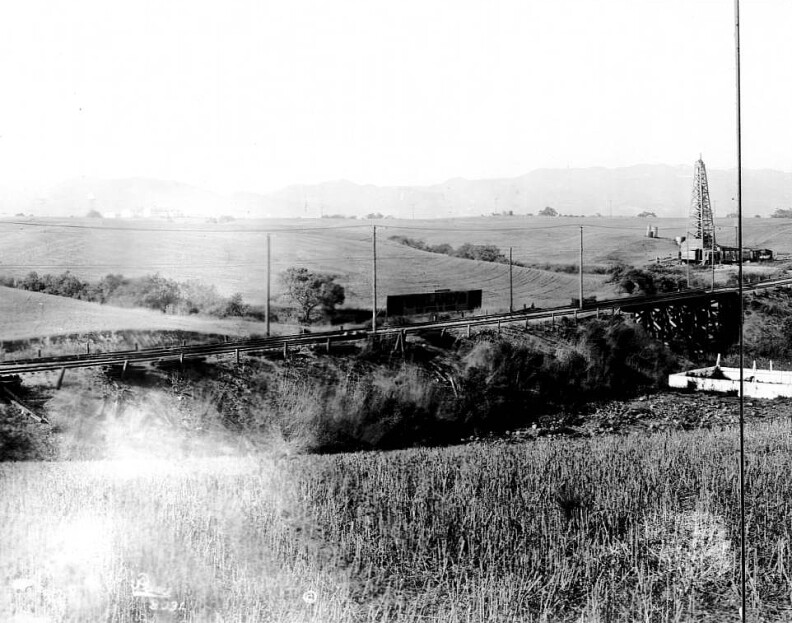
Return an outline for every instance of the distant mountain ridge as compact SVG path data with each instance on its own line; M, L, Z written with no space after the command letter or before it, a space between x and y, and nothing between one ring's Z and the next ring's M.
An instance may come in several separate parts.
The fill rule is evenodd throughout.
M0 213L11 215L21 213L39 216L83 216L92 209L106 216L175 218L184 217L205 218L225 215L254 218L269 217L277 218L382 215L403 218L459 217L509 213L520 214L537 213L548 205L561 214L631 216L647 211L662 217L679 217L687 215L693 182L693 164L689 166L641 165L620 168L538 169L519 177L473 180L455 178L430 186L377 186L340 180L311 185L294 185L269 193L242 192L222 194L179 182L144 178L106 180L78 178L36 192L0 187ZM743 214L768 216L778 208L792 208L792 173L765 169L743 171ZM722 217L735 211L736 180L734 171L712 169L707 172L715 216Z

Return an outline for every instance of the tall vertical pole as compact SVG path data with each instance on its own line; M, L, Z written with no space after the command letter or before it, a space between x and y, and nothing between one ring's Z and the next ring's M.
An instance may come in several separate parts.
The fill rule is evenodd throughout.
M266 291L265 321L266 325L266 336L270 336L270 319L271 277L271 237L269 232L266 237L267 257Z
M376 226L373 226L372 248L373 252L373 275L372 284L373 288L372 317L372 331L376 334L377 326L377 261L376 238Z
M736 127L737 151L737 204L738 222L737 226L739 317L739 485L741 564L740 572L741 590L741 601L740 618L742 623L746 622L746 552L745 497L745 459L744 436L744 312L743 289L743 266L742 249L743 243L742 220L742 203L741 198L742 186L741 163L741 116L740 69L739 0L734 1L735 29Z
M509 309L510 313L513 312L513 251L512 247L509 247Z
M715 233L714 212L710 206L711 222L712 231L711 236L711 256L710 260L711 264L711 291L714 291L715 285L715 253L716 249L715 244ZM702 199L702 212L703 214L704 190L704 180L700 178L700 195Z
M579 308L582 309L583 307L583 226L580 226L580 246L579 253L580 251L579 266Z

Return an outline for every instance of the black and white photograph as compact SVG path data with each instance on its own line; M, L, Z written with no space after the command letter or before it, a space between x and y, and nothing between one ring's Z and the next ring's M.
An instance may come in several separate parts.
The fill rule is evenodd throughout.
M0 5L0 623L754 623L792 621L792 4L782 0L24 0Z

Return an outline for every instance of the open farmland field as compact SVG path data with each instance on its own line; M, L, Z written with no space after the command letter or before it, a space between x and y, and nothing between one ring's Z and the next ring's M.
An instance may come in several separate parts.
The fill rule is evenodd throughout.
M266 274L266 234L271 231L272 245L273 296L276 302L281 289L276 275L292 265L337 274L346 291L346 307L368 308L371 304L371 222L333 220L242 221L224 224L78 219L49 220L26 223L0 222L0 243L4 249L0 273L22 277L30 271L58 273L69 270L81 279L96 280L109 273L138 276L157 272L179 281L196 280L215 286L225 295L240 291L247 303L264 303ZM483 308L489 311L509 308L509 273L507 265L467 260L418 250L387 239L395 234L423 240L430 244L494 244L507 254L511 245L515 261L535 265L578 265L580 223L583 227L584 265L603 267L619 262L638 265L675 253L674 235L685 234L685 219L593 219L504 217L421 221L377 220L379 305L383 306L387 295L450 289L483 289ZM62 301L63 311L74 317L66 321L47 314L56 308L38 298L22 298L8 292L8 312L27 315L25 321L43 332L75 323L80 330L102 330L121 323L131 328L155 318L155 324L167 328L195 321L94 306L72 308L77 303ZM514 306L550 307L569 304L578 294L577 274L517 266L513 268ZM750 219L746 224L746 244L774 248L777 252L790 253L790 222L778 219ZM584 274L584 296L611 297L616 293L603 274ZM723 240L731 242L732 226L725 219L717 224ZM659 225L661 239L645 238L645 229L648 222ZM222 329L224 333L238 334L256 327L241 327L237 330ZM20 334L13 332L3 335L8 340Z
M249 303L264 302L266 270L266 232L272 232L273 293L280 293L277 274L292 265L338 274L347 290L347 307L369 307L371 302L371 224L378 224L378 279L381 296L404 293L449 288L484 290L484 307L494 309L508 306L508 268L503 265L475 262L420 251L387 240L392 235L404 235L434 244L447 243L456 247L466 242L497 245L505 254L512 245L515 261L530 264L578 264L580 224L584 226L584 265L606 266L616 261L639 265L675 253L674 235L685 235L686 219L599 218L595 219L505 217L422 221L383 220L367 222L344 220L241 221L222 225L86 219L44 220L37 225L0 223L0 242L4 251L0 271L19 276L36 269L39 273L69 270L81 278L94 280L113 271L133 276L156 272L178 280L196 279L216 286L224 295L239 291ZM565 304L577 293L577 277L573 274L514 267L515 305L549 306ZM787 232L792 231L792 224L780 219L752 219L746 222L746 244L792 252ZM614 294L601 275L585 275L586 295L608 296ZM718 222L721 238L731 243L733 236L732 222L724 219ZM647 223L658 225L661 238L651 240L644 235Z
M216 319L187 316L168 315L155 311L114 307L62 297L4 287L0 287L0 335L3 341L13 341L39 337L118 331L178 331L222 335L244 336L265 333L264 323L234 319Z
M476 244L495 244L502 249L514 248L514 259L529 264L577 264L579 258L580 226L583 226L584 264L606 265L618 261L638 266L677 252L674 237L687 235L688 218L551 218L499 217L493 218L456 219L417 222L413 221L388 221L387 235L391 235L391 231L414 238L422 239L433 245L445 242L455 247L475 237ZM744 219L743 229L744 245L752 247L767 247L786 254L792 253L792 222L788 219ZM734 219L716 219L716 238L721 245L735 246ZM647 225L657 226L659 238L654 239L645 237Z
M247 302L264 303L266 272L266 231L272 231L273 295L279 295L278 273L292 266L304 266L310 269L339 275L347 291L347 307L367 307L371 306L371 226L357 222L291 221L253 221L222 226L116 222L109 224L69 219L44 227L0 226L0 244L4 245L3 273L21 276L34 269L40 273L70 270L80 278L95 280L111 272L134 276L157 272L178 280L197 280L214 285L224 294L240 292ZM485 309L508 308L509 291L508 268L504 265L470 261L416 250L387 240L388 236L398 233L388 220L387 226L380 226L378 244L378 282L383 304L385 295L445 289L483 289ZM515 267L514 272L515 305L555 306L569 303L571 296L577 296L577 277L573 275ZM603 286L603 276L585 275L586 295L611 293L613 289ZM94 225L99 229L62 228L58 225ZM468 232L466 240L479 243L476 232ZM510 238L501 234L504 242Z
M527 622L532 621L738 621L738 576L737 433L733 427L720 430L610 436L579 440L547 439L517 444L474 444L460 447L318 457L244 458L0 464L0 513L5 528L0 533L0 618L4 621L251 621ZM747 429L748 620L788 620L792 534L791 433L787 421L753 423ZM145 587L150 596L134 596Z

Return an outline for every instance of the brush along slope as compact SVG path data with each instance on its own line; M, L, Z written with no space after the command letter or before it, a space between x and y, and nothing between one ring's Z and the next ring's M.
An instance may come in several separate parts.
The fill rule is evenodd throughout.
M114 307L62 297L4 287L0 287L0 339L8 341L39 337L130 330L148 331L163 330L245 336L254 333L264 333L263 323L233 319L222 320L195 317L166 315L155 311Z

